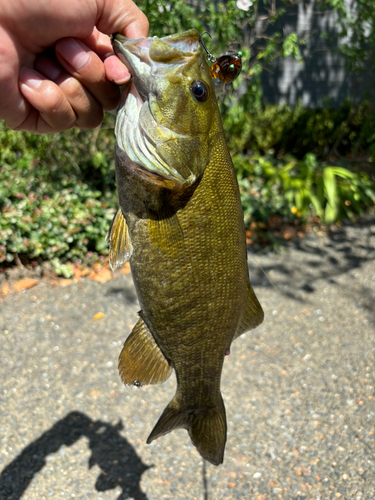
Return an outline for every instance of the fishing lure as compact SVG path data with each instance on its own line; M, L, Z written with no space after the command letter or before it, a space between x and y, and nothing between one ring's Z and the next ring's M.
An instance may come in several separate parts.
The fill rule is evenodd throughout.
M207 57L212 64L210 69L212 78L216 79L218 78L224 83L232 83L239 75L241 71L242 67L242 63L241 58L243 54L240 50L236 55L235 53L223 55L217 58L209 52L202 39L202 35L206 33L211 39L212 37L207 31L203 31L200 36L200 43L204 49L207 55Z

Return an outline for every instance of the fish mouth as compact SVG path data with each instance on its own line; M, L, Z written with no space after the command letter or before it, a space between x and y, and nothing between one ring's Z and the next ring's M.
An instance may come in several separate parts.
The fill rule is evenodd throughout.
M115 53L119 58L127 67L131 75L138 92L143 101L147 100L147 96L151 87L150 79L158 75L158 68L163 64L179 64L184 60L188 60L195 56L200 47L200 36L197 30L192 29L183 33L171 35L163 38L152 37L137 39L129 39L120 34L115 34L111 36L111 42Z
M193 29L183 33L168 36L163 38L153 37L138 39L129 39L119 34L112 35L111 41L115 53L127 67L132 77L132 81L128 95L120 105L115 129L118 146L125 151L135 168L143 174L146 169L156 180L161 178L182 185L191 185L197 179L192 173L182 176L158 151L158 147L153 130L159 130L160 134L164 139L174 140L186 137L166 128L156 120L151 108L157 92L155 81L164 77L165 71L172 72L186 62L197 56L200 51L200 39L198 31Z
M151 62L148 56L148 50L142 49L142 46L138 47L138 43L144 45L144 42L148 39L137 39L135 40L127 39L124 35L116 34L111 36L111 40L114 52L128 69L132 77L132 80L137 91L139 97L144 103L147 99L148 93L148 86L146 82L148 82L151 75Z

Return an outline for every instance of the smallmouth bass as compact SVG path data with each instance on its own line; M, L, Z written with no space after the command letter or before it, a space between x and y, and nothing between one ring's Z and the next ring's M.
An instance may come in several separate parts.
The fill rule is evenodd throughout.
M148 438L147 443L177 428L185 428L203 458L216 465L222 464L226 439L226 416L220 389L220 380L224 358L233 340L263 322L263 312L249 281L243 217L238 186L233 166L224 138L219 112L208 66L200 46L199 34L196 30L161 38L153 37L137 40L130 40L116 34L112 40L114 51L132 73L132 85L118 112L116 122L116 175L120 209L115 216L108 234L111 267L116 268L129 259L134 282L141 308L138 321L125 343L119 358L119 374L126 385L140 385L163 383L170 375L173 368L176 372L177 388L175 396L165 409Z

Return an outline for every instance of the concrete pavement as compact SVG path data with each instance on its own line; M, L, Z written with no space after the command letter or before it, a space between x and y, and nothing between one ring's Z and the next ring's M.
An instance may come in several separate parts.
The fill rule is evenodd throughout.
M42 500L51 498L160 500L181 498L202 500L241 499L340 499L369 500L375 497L375 217L367 217L359 225L346 224L321 237L311 234L277 254L264 252L248 256L252 283L267 315L264 324L236 340L225 362L222 380L222 390L227 412L228 436L224 464L218 467L203 463L184 430L175 431L149 445L144 442L175 390L174 375L164 385L141 388L124 388L117 373L117 359L124 341L135 322L138 304L130 276L121 274L104 285L85 279L66 287L53 287L44 281L32 289L8 294L0 304L0 500ZM100 320L93 320L98 311L106 314Z

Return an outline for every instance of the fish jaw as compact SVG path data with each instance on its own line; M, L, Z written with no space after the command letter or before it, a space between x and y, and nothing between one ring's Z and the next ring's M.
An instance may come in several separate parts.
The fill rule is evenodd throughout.
M135 171L148 171L153 179L160 183L160 177L172 183L179 188L192 185L203 173L209 162L209 153L208 144L213 114L218 110L207 64L200 48L199 35L195 29L184 33L163 38L153 37L134 40L127 39L121 35L114 35L111 40L115 52L132 74L132 82L127 97L123 99L118 112L115 131L118 145L128 157ZM210 95L207 103L199 104L193 100L191 85L197 79L204 82Z
M151 76L151 72L152 62L149 57L149 50L144 48L145 41L149 39L130 40L123 36L118 34L112 36L112 43L114 51L119 58L127 67L131 73L133 82L137 82L136 89L143 103L146 101L148 96L148 83Z
M140 39L128 39L122 35L118 34L112 36L112 43L114 51L119 58L128 68L136 85L138 91L142 96L143 100L146 100L148 92L152 85L150 79L159 76L163 73L163 67L165 63L172 64L179 64L196 56L200 50L199 33L194 29L186 32L169 36L163 38L151 37Z

